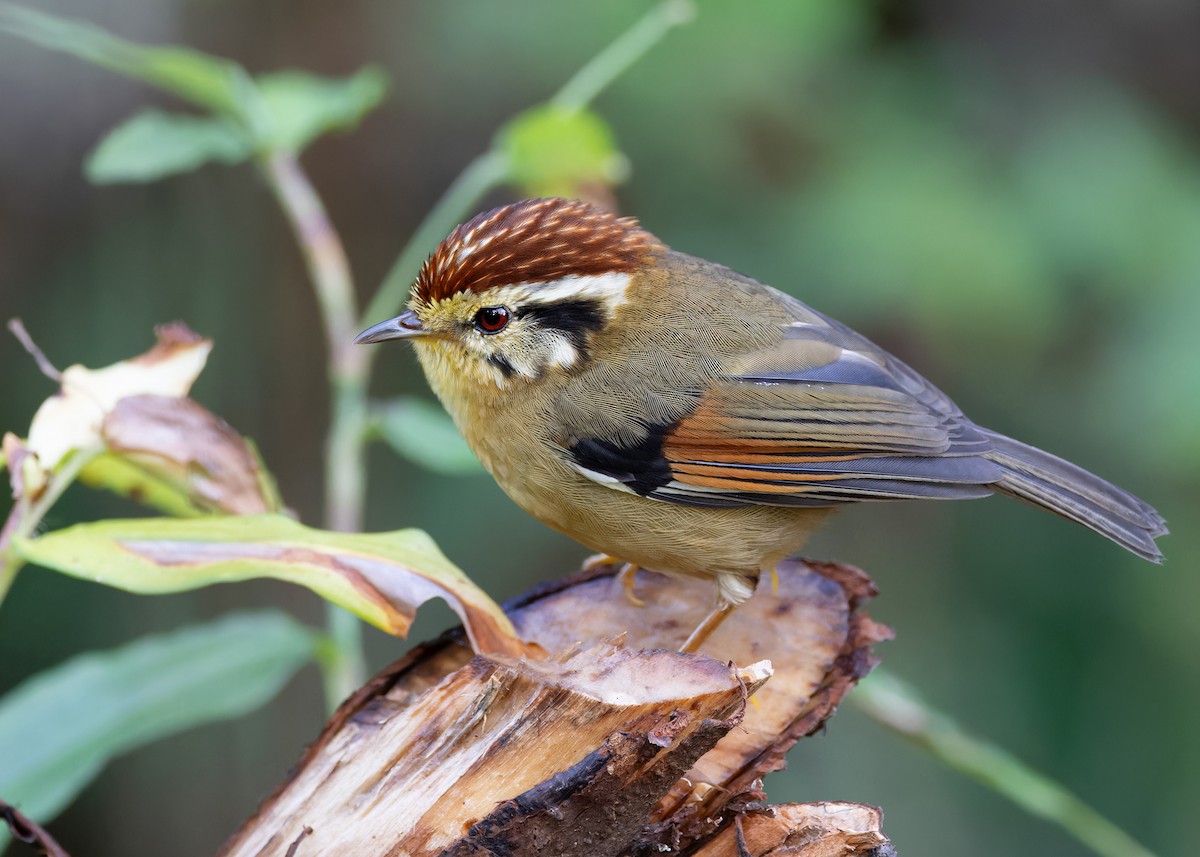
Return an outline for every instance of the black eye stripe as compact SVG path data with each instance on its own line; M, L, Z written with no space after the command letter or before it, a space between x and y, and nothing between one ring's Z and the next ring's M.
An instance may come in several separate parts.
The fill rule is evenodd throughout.
M588 335L602 329L605 323L605 315L600 301L589 299L570 299L544 303L533 302L521 308L519 312L521 317L531 319L541 326L561 331L577 349L582 350L586 347Z

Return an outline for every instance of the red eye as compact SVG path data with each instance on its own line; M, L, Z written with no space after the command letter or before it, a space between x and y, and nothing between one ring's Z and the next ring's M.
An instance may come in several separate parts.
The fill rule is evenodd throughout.
M505 307L499 306L481 308L475 315L475 326L481 333L494 334L504 329L510 321L510 311Z

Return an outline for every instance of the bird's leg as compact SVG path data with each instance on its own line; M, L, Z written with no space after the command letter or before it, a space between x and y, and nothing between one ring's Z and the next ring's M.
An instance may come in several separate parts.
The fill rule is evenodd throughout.
M684 653L695 653L734 610L740 604L746 601L753 593L759 576L734 573L720 573L716 575L717 601L716 606L690 635L680 651Z
M636 577L639 567L632 563L625 563L617 574L616 579L621 584L625 599L632 605L640 608L646 606L646 602L635 593Z
M683 653L696 653L709 637L735 609L736 605L721 602L693 631L679 651Z
M594 554L583 561L581 568L584 572L591 572L604 566L621 564L623 561L616 557L605 554Z

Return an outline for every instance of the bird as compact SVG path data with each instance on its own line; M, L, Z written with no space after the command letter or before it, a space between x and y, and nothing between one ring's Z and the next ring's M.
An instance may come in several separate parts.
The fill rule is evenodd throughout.
M725 267L672 249L631 219L575 199L527 199L479 214L453 229L423 263L404 312L364 330L354 342L411 341L428 382L483 465L512 500L539 520L622 566L627 588L638 569L715 581L715 604L680 649L692 653L782 560L796 553L836 508L856 503L916 499L973 499L1001 493L1076 521L1150 562L1163 561L1155 539L1168 531L1156 510L1130 493L1061 458L976 424L928 380L869 339L785 293Z

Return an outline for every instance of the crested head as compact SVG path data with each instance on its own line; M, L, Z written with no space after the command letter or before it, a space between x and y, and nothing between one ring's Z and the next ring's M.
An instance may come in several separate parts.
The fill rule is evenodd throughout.
M432 303L465 291L481 294L496 286L547 283L570 277L596 276L611 273L633 273L659 244L655 237L641 228L635 218L618 216L582 201L552 198L526 200L480 214L455 228L424 263L413 287L413 299L421 303Z
M560 199L531 199L486 212L455 228L425 262L414 284L402 332L392 329L394 320L370 338L411 338L435 388L452 385L502 390L514 383L543 380L558 373L579 370L588 363L595 340L620 311L633 278L663 246L631 218L623 218L583 202Z

